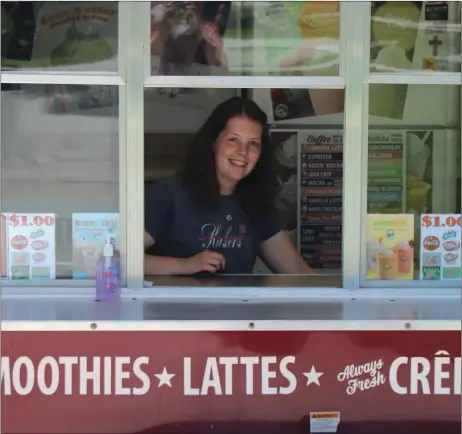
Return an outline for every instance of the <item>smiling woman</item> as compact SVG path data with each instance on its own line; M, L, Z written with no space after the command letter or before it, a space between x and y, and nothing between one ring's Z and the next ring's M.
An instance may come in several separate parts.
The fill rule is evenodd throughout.
M302 259L278 222L275 202L277 183L274 167L274 156L270 144L266 114L253 102L240 97L234 97L218 105L196 135L187 152L183 168L177 175L161 180L148 190L146 200L145 233L145 274L182 275L191 275L200 273L251 274L257 257L261 257L275 273L311 274L311 269Z

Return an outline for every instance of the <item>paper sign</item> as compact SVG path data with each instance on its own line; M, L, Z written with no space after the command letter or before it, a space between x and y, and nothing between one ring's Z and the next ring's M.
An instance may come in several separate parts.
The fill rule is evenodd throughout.
M109 236L114 247L117 250L119 243L119 215L116 213L75 213L72 217L73 261L73 279L94 279L96 275L96 264L102 252L102 248Z
M55 251L55 214L16 214L10 213L7 220L8 242L8 278L13 279L54 279L56 274Z
M462 241L461 228L461 214L426 214L421 216L420 280L461 280L461 245Z
M367 267L366 278L369 280L413 280L414 274L414 214L368 214L367 219L367 244L366 248L367 262Z
M338 426L340 422L340 412L310 412L310 433L333 433L337 432Z

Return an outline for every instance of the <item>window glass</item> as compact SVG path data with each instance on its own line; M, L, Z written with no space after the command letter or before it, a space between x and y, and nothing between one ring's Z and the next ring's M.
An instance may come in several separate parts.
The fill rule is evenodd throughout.
M95 279L95 266L102 244L109 237L117 243L119 239L118 224L119 201L118 184L118 91L117 87L93 86L7 85L2 86L1 139L1 175L2 193L1 197L2 229L1 242L2 278L15 279Z
M367 280L390 280L403 282L409 280L436 281L437 286L442 280L455 281L461 279L461 136L460 86L426 85L381 85L371 85L370 92L368 182L365 274Z
M456 1L415 2L405 1L373 1L372 5L371 38L371 72L397 72L411 70L430 71L461 72L461 3Z
M153 267L145 270L146 280L153 280L158 284L168 284L168 279L151 276L156 274L179 275L239 275L306 274L307 269L281 271L279 261L275 264L268 259L271 254L262 249L263 242L282 231L290 242L292 251L319 276L327 277L316 281L312 285L341 286L343 142L343 90L251 89L187 89L168 95L160 89L145 89L145 228L151 239L146 251L149 256L187 260L204 251L216 252L225 257L226 265L217 272L184 271L168 263L161 269ZM262 147L255 164L251 145L246 145L247 135L253 134L252 125L242 124L227 129L231 122L225 123L225 129L220 124L221 116L213 116L213 139L206 133L204 137L210 141L210 146L204 147L194 139L218 104L227 103L234 96L242 96L255 102L267 117L269 126L269 140L258 145ZM246 191L252 191L244 182L269 154L275 165L263 182L275 186L271 200L275 205L275 214L264 213L254 220L241 207L241 202L234 203L237 189L227 194L222 187L229 179ZM218 204L212 211L202 209L199 200L180 182L171 181L177 176L184 176L184 167L189 168L192 152L201 157L194 163L203 167L198 176L210 176L218 181L221 194ZM254 168L246 174L234 165L256 164ZM311 285L305 280L298 280L300 285ZM262 140L260 130L256 134L256 140ZM253 200L258 204L261 200L255 196ZM249 280L245 283L251 285L256 281Z
M104 72L117 72L118 40L118 11L117 2L18 2L1 2L2 28L2 70L18 69L80 71Z
M158 1L152 2L151 17L151 75L293 75L338 76L339 70L340 2L292 2L282 1L238 2L207 1L195 2L177 2Z

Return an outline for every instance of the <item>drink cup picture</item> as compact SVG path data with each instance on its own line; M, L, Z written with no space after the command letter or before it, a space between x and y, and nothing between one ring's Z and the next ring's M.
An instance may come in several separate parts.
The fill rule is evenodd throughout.
M381 250L378 255L378 264L380 280L396 280L398 273L398 256L396 252L391 249Z
M100 254L99 250L95 248L96 249L88 249L83 251L84 265L84 270L88 277L89 278L95 278L96 274L96 265Z
M398 264L398 272L402 274L407 274L412 272L413 261L414 255L414 247L410 246L408 242L403 241L403 242L397 244Z

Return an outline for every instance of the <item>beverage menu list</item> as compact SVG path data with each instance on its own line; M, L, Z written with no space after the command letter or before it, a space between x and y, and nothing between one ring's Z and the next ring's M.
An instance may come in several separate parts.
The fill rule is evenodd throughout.
M373 214L385 213L389 214L405 212L405 132L375 131L370 131L369 135L368 172L368 213Z
M314 269L320 269L341 270L342 254L342 193L343 171L343 134L341 130L337 131L319 131L299 132L298 137L301 155L300 162L301 166L300 175L301 186L300 221L300 251L306 262Z
M341 270L342 242L342 197L343 175L343 130L318 130L316 131L299 131L298 135L300 158L300 178L301 188L299 248L301 253L308 264L315 269ZM406 131L370 131L368 139L368 214L398 214L405 211L406 169L405 153L406 149Z

